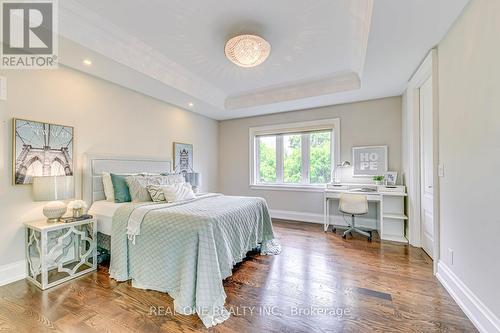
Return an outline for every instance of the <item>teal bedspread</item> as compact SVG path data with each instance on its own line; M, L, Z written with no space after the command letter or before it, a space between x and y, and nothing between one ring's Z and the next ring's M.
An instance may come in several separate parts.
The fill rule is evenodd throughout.
M131 280L134 287L167 292L174 300L175 311L182 314L197 313L207 328L224 321L229 317L229 313L224 307L226 296L222 281L231 275L233 266L244 259L248 251L255 249L261 245L261 254L276 254L280 252L280 246L274 238L273 228L265 200L260 198L224 196L219 195L200 198L188 202L150 211L145 215L140 226L140 234L135 237L135 245L127 237L127 227L130 216L134 210L145 205L154 205L154 203L134 203L121 207L115 214L112 226L110 276L119 281Z

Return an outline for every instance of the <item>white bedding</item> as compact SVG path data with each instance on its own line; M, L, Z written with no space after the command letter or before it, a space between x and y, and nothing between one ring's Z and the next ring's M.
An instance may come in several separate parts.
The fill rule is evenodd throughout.
M127 203L117 203L104 200L100 200L93 203L91 207L88 212L88 214L93 215L97 219L98 223L97 222L98 228L98 232L111 236L112 225L112 221L114 214L118 208L126 204Z

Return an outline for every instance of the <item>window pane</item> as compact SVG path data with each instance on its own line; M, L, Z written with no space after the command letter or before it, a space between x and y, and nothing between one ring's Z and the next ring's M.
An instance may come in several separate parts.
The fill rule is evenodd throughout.
M317 184L330 182L331 174L331 132L316 132L310 134L310 183Z
M258 137L259 151L259 176L260 182L267 183L276 183L276 136L271 136L269 137Z
M297 135L287 135L283 136L284 157L283 162L283 181L286 183L301 183L301 134Z

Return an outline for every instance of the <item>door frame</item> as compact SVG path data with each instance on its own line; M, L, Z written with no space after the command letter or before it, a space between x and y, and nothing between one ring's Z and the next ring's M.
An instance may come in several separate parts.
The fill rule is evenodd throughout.
M406 154L406 184L408 188L408 199L407 206L409 218L408 233L409 242L413 246L418 247L422 247L421 202L421 159L420 144L421 140L420 135L420 87L432 76L433 92L433 180L434 191L433 208L434 230L434 243L433 252L434 258L433 266L434 275L437 271L437 264L440 258L440 251L439 186L438 170L439 160L439 112L438 77L438 56L437 49L432 49L408 83L408 87L404 97L404 107L405 111L404 124L404 150Z

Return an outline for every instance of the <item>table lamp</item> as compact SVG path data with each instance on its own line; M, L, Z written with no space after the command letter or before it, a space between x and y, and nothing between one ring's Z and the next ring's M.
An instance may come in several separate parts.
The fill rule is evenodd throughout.
M194 172L187 172L185 176L186 182L190 183L192 185L193 191L194 193L198 193L198 189L201 184L201 177L200 173Z
M336 184L340 184L342 175L340 170L351 166L351 163L348 161L344 161L344 162L337 164L332 171L331 176L331 183Z
M74 197L74 181L73 176L44 176L42 177L33 177L33 193L35 201L51 201L43 207L43 213L46 218L47 216L47 222L53 223L54 222L58 222L62 216L67 212L67 204L61 201Z

